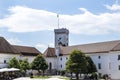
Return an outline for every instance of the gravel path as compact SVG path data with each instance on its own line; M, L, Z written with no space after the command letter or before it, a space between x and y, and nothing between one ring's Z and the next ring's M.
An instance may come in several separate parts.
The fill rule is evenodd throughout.
M52 76L51 78L47 79L33 79L29 77L23 77L15 79L13 80L63 80L65 79L61 79L57 78L60 76Z

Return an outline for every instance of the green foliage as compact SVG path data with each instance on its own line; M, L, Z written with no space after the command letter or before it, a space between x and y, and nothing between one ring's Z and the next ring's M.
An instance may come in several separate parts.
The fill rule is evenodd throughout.
M63 76L64 76L66 72L66 70L61 70L60 72L62 77Z
M90 78L94 80L99 80L97 79L98 77L97 72L96 74L95 72L91 74Z
M84 53L80 51L76 50L72 51L72 52L69 57L68 61L66 63L66 70L69 70L67 71L72 72L76 74L76 78L78 79L78 74L81 73L86 73L87 71L86 72L87 68L87 61Z
M38 70L39 74L41 69L43 72L44 75L44 71L48 68L48 65L43 56L41 54L39 55L35 58L31 64L31 68L35 70Z
M91 74L95 72L97 72L96 66L95 65L91 58L89 56L85 56L85 53L82 52L77 50L76 50L72 51L72 52L69 57L68 61L66 63L66 70L70 72L72 72L76 74L76 78L79 79L77 78L79 73L87 74L85 73L90 74Z
M8 66L11 68L20 68L20 64L18 60L14 57L9 61Z
M27 59L23 59L25 60L20 61L20 68L23 73L26 73L26 70L30 69L30 67L29 63Z
M30 69L30 67L29 63L27 59L21 60L18 61L14 56L9 62L8 65L10 68L19 68L23 74L26 74L26 70Z
M108 78L108 74L104 74L103 76L103 80L104 79Z
M89 74L95 72L97 72L97 70L95 65L91 58L88 56L86 56L87 64L87 73Z
M87 63L86 59L85 54L80 51L76 50L72 51L72 53L70 55L68 60L66 64L66 70L68 70L70 72L79 73L81 70L82 73L86 72Z

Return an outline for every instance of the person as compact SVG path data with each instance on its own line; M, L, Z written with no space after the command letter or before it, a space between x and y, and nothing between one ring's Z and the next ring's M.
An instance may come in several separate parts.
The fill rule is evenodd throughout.
M31 71L30 76L30 78L33 78L33 73Z

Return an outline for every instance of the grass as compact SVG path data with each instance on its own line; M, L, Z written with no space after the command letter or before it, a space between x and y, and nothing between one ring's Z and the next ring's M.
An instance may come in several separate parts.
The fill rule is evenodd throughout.
M45 79L52 78L49 76L33 76L33 78L36 78Z

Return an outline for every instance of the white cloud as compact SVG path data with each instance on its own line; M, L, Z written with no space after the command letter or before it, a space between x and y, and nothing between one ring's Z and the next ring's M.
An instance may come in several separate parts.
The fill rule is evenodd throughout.
M35 47L43 53L47 48L47 46L43 44L36 44Z
M120 30L120 12L114 12L110 13L106 12L107 13L102 13L98 15L92 13L86 9L84 8L79 8L79 9L84 12L81 14L68 15L60 14L59 19L60 17L60 27L68 28L69 29L71 33L82 34L93 35L100 34L104 34L112 32L119 32ZM15 32L32 32L36 31L51 30L53 31L53 29L57 28L57 14L55 13L43 10L39 10L26 7L20 6L16 6L11 8L8 10L12 13L8 15L5 18L1 19L0 20L0 27L7 27L8 29L8 31ZM119 7L115 9L117 10L119 10ZM120 6L120 5L117 4L117 6ZM110 7L109 9L113 7L108 6ZM112 8L114 9L116 8Z
M51 43L47 46L48 45L38 43L38 44L35 45L35 47L43 53L48 47L54 47L54 45L55 44Z
M22 41L17 38L11 38L7 39L8 42L13 45L21 45L22 43Z
M120 5L118 4L113 4L112 6L108 5L105 5L107 9L114 11L120 10Z

